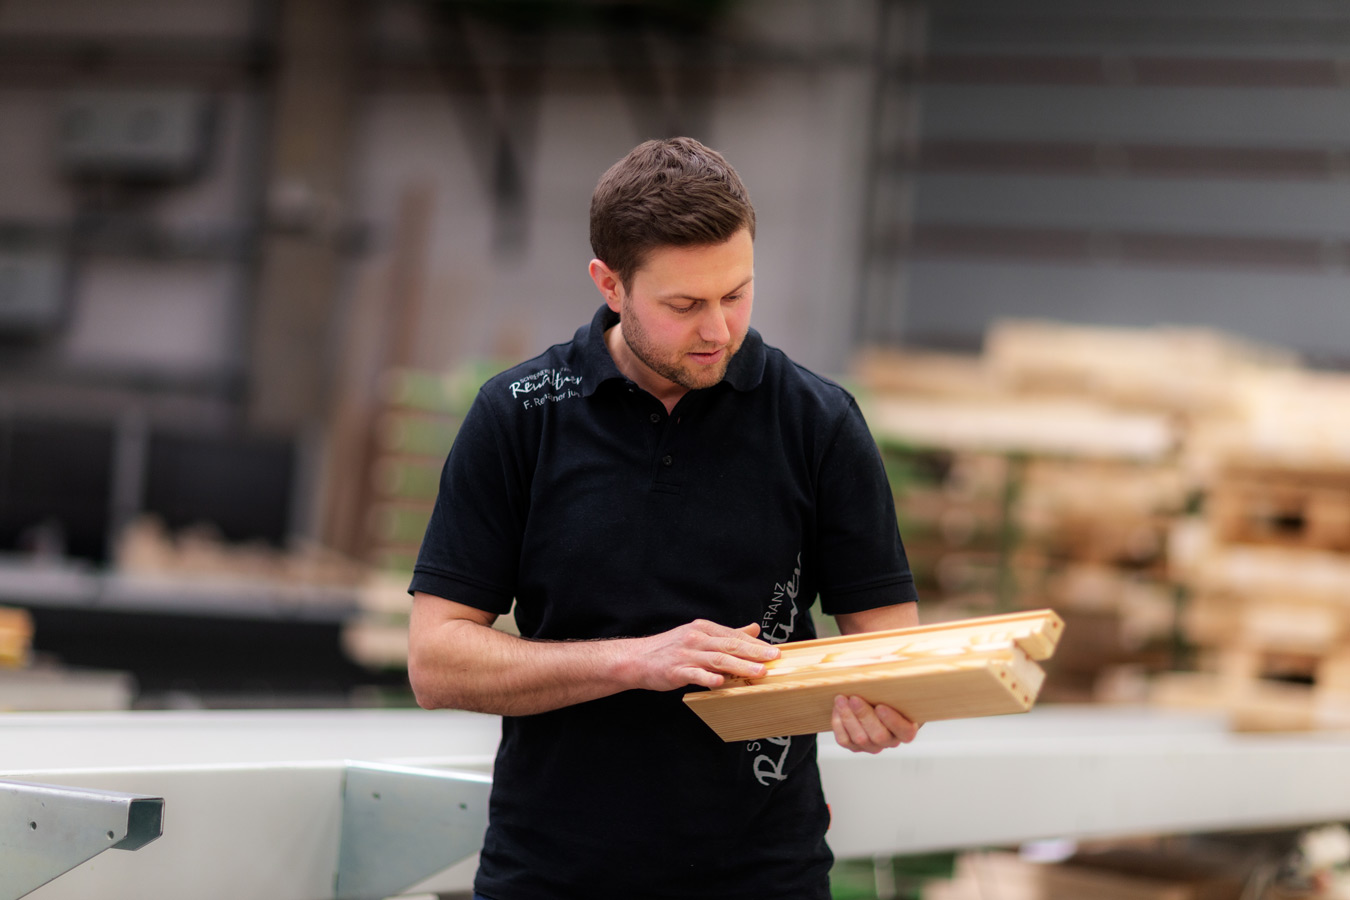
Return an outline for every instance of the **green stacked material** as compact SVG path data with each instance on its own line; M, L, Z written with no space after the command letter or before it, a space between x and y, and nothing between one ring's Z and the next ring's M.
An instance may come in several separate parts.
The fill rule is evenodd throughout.
M460 417L429 416L423 412L398 410L383 415L377 427L378 446L382 453L415 456L445 457L457 433Z
M375 473L376 487L380 495L387 498L402 500L434 500L438 490L441 465L439 461L434 462L419 459L390 458L378 461Z
M482 385L505 367L496 360L479 360L464 364L449 372L397 368L387 373L380 384L384 410L377 421L375 440L377 455L370 474L376 504L370 509L367 528L371 543L371 558L379 568L395 573L411 572L438 490L441 469L464 417Z
M449 415L461 416L466 413L481 386L503 368L496 361L484 360L465 364L448 373L421 370L399 369L389 372L385 377L382 391L385 404L390 407L399 407Z

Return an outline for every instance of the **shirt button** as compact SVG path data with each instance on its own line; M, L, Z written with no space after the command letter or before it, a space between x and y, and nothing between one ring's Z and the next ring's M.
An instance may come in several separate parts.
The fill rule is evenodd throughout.
M661 420L660 414L652 413L649 418L653 424L658 424Z
M673 457L670 455L665 455L661 461L664 466L668 467L673 464Z

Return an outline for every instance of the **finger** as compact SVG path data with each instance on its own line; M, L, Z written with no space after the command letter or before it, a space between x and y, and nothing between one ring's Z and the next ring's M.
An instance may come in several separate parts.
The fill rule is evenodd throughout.
M901 742L901 737L892 731L881 721L872 705L860 697L855 696L848 699L850 706L867 737L867 745L878 750L898 746Z
M729 630L728 634L713 637L705 644L708 648L744 659L767 661L778 658L780 652L778 648L763 641L747 636L742 630Z
M849 698L841 696L836 698L835 709L846 736L847 742L844 746L848 749L871 753L876 753L881 748L873 746L864 725L860 722Z
M855 749L843 721L843 715L846 704L840 703L845 699L842 697L836 697L831 713L831 726L836 742L845 749L851 750Z
M781 654L779 649L775 646L756 639L739 639L725 643L722 648L725 651L741 657L761 661L766 661L777 659Z
M899 737L901 743L909 743L917 736L921 723L914 722L889 706L878 704L875 708L875 714L884 726L893 734Z
M722 686L726 679L720 674L695 666L688 666L678 670L675 675L683 685L694 685L709 688L716 688Z
M710 671L730 675L734 677L750 678L759 677L765 674L766 668L762 663L744 658L733 653L723 652L718 651L707 654L701 661L705 668Z
M761 629L758 623L753 622L734 630L742 632L752 638L758 637L760 633Z

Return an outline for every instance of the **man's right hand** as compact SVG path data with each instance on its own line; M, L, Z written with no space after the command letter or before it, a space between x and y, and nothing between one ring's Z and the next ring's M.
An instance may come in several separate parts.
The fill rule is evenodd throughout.
M649 637L570 641L529 641L492 628L495 615L440 597L420 592L415 595L409 633L409 677L419 704L427 708L458 708L503 715L533 715L636 688L664 691L691 685L718 687L729 677L757 677L765 672L762 663L780 656L777 648L758 639L759 625L731 628L702 619Z
M711 688L720 687L728 677L758 677L765 673L764 663L780 656L778 648L757 638L761 628L755 623L739 628L732 628L700 619L674 629L634 641L633 654L628 663L631 669L624 680L631 681L633 687L660 691L673 690L690 684Z

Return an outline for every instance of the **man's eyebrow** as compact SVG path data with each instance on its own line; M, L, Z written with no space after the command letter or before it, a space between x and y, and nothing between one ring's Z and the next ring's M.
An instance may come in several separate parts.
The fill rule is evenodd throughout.
M677 293L662 295L657 298L663 300L683 299L693 301L703 301L707 298ZM728 292L724 296L728 296L742 290L754 280L754 276L752 275Z

